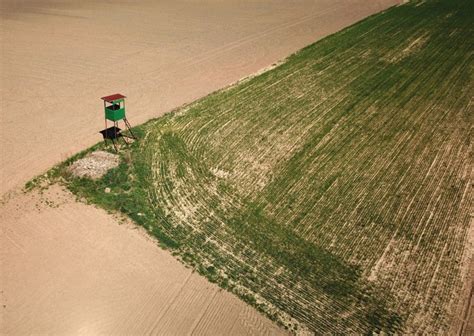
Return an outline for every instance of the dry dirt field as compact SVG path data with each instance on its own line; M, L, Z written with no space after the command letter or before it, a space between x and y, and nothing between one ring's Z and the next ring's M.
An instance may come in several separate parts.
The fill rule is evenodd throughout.
M1 322L0 335L44 334L85 335L124 334L280 334L281 330L249 306L175 260L171 254L161 249L145 234L129 223L118 225L116 219L97 208L76 202L72 195L58 187L52 187L45 194L31 193L19 196L2 207L0 218L2 224L0 261L2 265L2 277L0 293Z
M2 38L0 85L2 112L0 139L2 154L2 180L0 191L6 191L24 182L74 153L100 140L98 133L104 123L99 97L119 91L129 97L127 102L129 117L132 124L140 123L226 85L285 57L291 53L324 36L398 2L394 0L334 0L302 1L297 5L281 0L265 4L259 1L250 1L244 5L239 0L225 1L140 1L140 6L134 1L111 2L59 0L32 1L2 0L0 33Z
M122 1L118 3L95 1L27 1L1 0L0 5L0 34L1 40L0 85L1 114L0 129L0 193L3 199L0 209L1 240L0 245L0 333L19 334L48 332L60 334L131 333L214 334L223 333L246 334L276 333L277 329L253 309L190 271L135 230L117 224L113 217L98 209L74 202L68 193L57 189L44 196L36 194L23 195L17 191L26 181L59 161L99 140L97 132L102 125L101 96L119 91L128 96L129 120L137 124L239 79L330 33L398 2L393 0L302 1L294 5L284 1L261 2L250 1L244 5L239 1L164 1L157 4L151 1Z

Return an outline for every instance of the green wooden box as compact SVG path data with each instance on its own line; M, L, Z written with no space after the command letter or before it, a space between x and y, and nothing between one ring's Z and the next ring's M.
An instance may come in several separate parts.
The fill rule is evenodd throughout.
M114 108L114 105L110 106L105 108L105 115L108 120L114 121L118 121L125 118L125 109L124 107L120 108Z

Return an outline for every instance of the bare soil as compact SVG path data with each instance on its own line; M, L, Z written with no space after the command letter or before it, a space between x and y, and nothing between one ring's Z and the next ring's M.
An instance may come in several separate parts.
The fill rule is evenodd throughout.
M127 104L128 118L133 125L147 120L231 83L273 63L320 38L398 2L394 0L365 1L361 0L305 0L296 4L281 0L264 4L259 1L251 1L243 5L239 0L225 1L208 0L196 2L184 1L122 1L118 3L95 1L80 2L69 0L31 1L3 0L0 4L0 32L2 40L0 71L0 95L2 103L2 117L0 121L1 160L2 170L0 192L8 191L75 153L101 140L99 132L103 127L102 96L119 92L128 96Z
M0 291L0 335L42 334L181 334L199 333L216 334L279 334L284 333L269 320L231 294L210 283L204 278L181 264L168 252L158 248L156 242L135 226L122 219L118 225L118 219L95 207L76 202L74 196L56 185L42 193L36 191L18 195L2 205L0 211L1 236L0 243L1 286Z

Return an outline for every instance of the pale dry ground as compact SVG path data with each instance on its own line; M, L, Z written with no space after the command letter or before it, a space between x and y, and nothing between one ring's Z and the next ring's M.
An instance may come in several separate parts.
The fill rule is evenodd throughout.
M398 2L393 0L303 1L296 4L285 1L274 1L270 4L257 1L164 1L156 4L151 1L110 3L95 1L74 2L61 0L28 1L2 0L0 11L1 40L0 83L1 114L0 125L0 194L4 195L68 156L100 140L97 132L103 125L100 96L118 92L128 95L127 105L130 122L137 124L235 81L330 33ZM275 327L252 308L193 273L141 234L127 226L119 226L113 217L95 208L74 202L68 194L56 189L57 196L49 196L58 207L49 205L36 194L24 195L15 191L0 208L1 240L0 333L20 334L25 333L87 334L102 333L165 333L244 334L277 333Z
M3 272L0 293L1 325L0 334L136 334L277 334L282 332L269 320L231 294L224 291L176 261L170 253L156 247L156 242L127 222L119 225L115 219L103 211L77 202L71 194L57 186L53 186L42 195L37 192L20 195L4 204L0 216L1 229L0 260Z
M2 110L0 139L2 174L0 190L5 192L29 179L70 155L100 140L98 132L103 127L103 113L100 97L120 91L127 96L128 116L132 124L138 124L235 81L274 62L328 34L398 2L394 0L304 0L297 3L280 0L271 2L230 0L182 1L121 1L117 3L97 1L49 0L32 1L2 0L0 9L2 46L1 51L0 91Z

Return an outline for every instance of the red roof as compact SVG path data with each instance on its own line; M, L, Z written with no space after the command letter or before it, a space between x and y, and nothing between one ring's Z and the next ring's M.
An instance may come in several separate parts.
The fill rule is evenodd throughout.
M119 99L126 98L126 97L121 94L118 93L111 95L100 98L103 100L111 103L112 102Z

